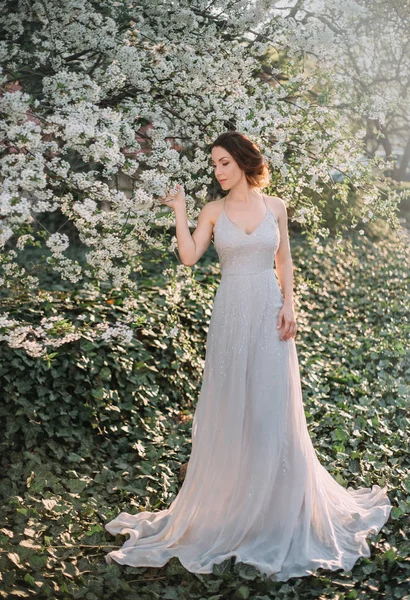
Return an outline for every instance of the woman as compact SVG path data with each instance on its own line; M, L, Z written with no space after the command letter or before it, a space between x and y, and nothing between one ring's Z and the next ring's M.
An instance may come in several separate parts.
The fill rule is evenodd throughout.
M158 512L122 513L105 527L110 532L131 535L120 549L109 553L105 559L132 566L162 566L175 555L190 572L211 573L215 565L234 555L237 560L254 566L273 580L286 581L291 577L308 575L318 568L350 570L359 557L371 555L366 539L370 532L377 533L390 516L391 504L384 487L354 489L342 487L319 462L309 435L303 407L298 360L294 338L296 329L292 290L293 283L285 204L280 198L264 196L260 191L268 182L268 171L258 147L240 132L225 132L210 146L215 175L224 190L230 190L224 199L208 203L201 211L196 229L191 236L186 218L184 193L180 185L177 193L161 200L175 210L178 248L183 264L194 265L207 249L213 236L221 267L221 281L216 293L207 336L204 373L192 427L192 450L182 487L169 508ZM275 261L279 282L273 269Z

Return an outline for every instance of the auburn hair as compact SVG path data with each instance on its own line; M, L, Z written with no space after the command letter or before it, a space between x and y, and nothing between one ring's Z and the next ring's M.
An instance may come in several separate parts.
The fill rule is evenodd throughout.
M237 163L240 169L244 171L247 181L251 187L264 188L268 186L270 181L270 172L264 157L256 143L243 134L237 131L226 131L218 136L209 147L210 151L214 147L218 146L222 147L229 152Z

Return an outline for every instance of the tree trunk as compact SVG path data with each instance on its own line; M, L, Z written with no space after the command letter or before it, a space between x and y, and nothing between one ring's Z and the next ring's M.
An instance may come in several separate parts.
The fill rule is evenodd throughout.
M410 160L410 137L407 142L402 156L398 168L394 172L394 178L398 181L403 181L405 177L406 173Z

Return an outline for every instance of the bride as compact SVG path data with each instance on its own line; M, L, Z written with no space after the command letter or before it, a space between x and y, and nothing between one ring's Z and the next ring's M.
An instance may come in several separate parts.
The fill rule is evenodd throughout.
M318 568L350 570L358 558L371 556L366 538L372 533L377 533L387 521L391 508L386 487L358 488L341 486L319 461L309 435L304 410L295 335L297 328L293 303L293 271L288 234L286 205L280 198L266 196L261 191L269 182L268 168L258 146L242 133L229 131L220 135L210 147L215 176L226 194L223 199L206 204L199 215L197 227L191 236L186 216L185 195L181 186L161 200L175 211L178 250L184 265L194 265L206 251L213 237L221 268L221 280L216 292L206 340L205 364L192 427L192 449L182 488L168 508L157 512L121 513L105 527L111 534L129 535L122 547L107 554L105 560L138 567L161 567L174 556L192 573L213 573L213 566L231 557L255 567L275 581L309 575Z

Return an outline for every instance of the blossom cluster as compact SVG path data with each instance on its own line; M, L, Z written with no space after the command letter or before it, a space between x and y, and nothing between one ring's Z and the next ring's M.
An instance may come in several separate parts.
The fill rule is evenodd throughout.
M17 259L32 246L43 248L42 264L79 289L93 291L109 286L122 290L132 298L137 295L142 250L161 247L165 243L152 233L156 228L173 226L174 217L158 201L177 180L185 186L188 218L194 226L202 204L214 184L207 145L229 126L250 136L258 144L274 171L276 192L295 210L293 219L315 230L315 235L328 235L320 226L320 207L309 200L308 192L321 194L326 187L342 197L344 188L331 178L335 168L349 173L349 182L359 184L368 198L377 198L377 188L371 184L369 164L355 168L362 153L361 137L351 131L348 116L311 99L331 71L325 54L332 48L334 34L313 24L303 25L267 0L248 2L205 1L143 2L68 0L61 4L45 0L11 10L3 24L4 38L0 45L1 178L0 205L0 283L5 291L24 285L32 291L38 283L35 267L29 273ZM0 330L8 343L41 355L48 345L47 328L30 326L23 320L3 319ZM95 326L95 338L132 340L132 330L123 324L132 320L135 307L130 302L124 309L120 322L104 331ZM269 54L273 51L288 55L283 78ZM377 215L377 200L362 205L365 220ZM77 322L72 332L57 330L66 343L81 333ZM345 20L358 12L354 0L341 0L347 9ZM314 58L312 69L301 69L300 53ZM176 286L170 301L178 302L180 291ZM167 248L173 253L177 241L173 238Z

